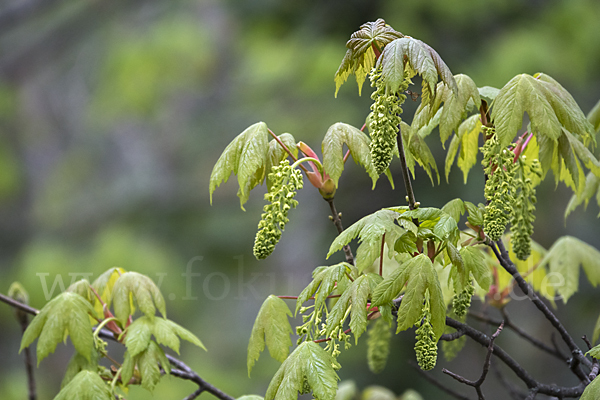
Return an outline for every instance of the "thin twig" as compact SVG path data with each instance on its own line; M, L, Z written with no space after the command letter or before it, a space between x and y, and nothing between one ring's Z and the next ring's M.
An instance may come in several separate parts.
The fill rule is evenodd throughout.
M406 160L403 143L401 130L399 126L399 132L397 136L397 140L402 172L406 190L407 194L409 209L412 210L416 208L416 202L413 189L412 184L407 165Z
M333 222L339 234L341 234L344 230L342 222L339 214L336 209L333 198L328 198L330 199L325 199L328 203L330 207ZM345 245L343 248L346 257L346 261L350 264L354 265L354 258L351 249L349 245Z
M37 315L40 311L36 309L25 304L19 302L15 300L10 297L0 293L0 301L1 301L13 307L32 315Z
M27 376L28 388L28 400L36 400L37 395L34 372L34 364L32 355L30 350L28 346L24 350L25 360L25 367ZM15 314L18 321L21 327L22 335L24 334L29 324L29 318L28 313L20 309L15 309Z
M504 326L504 320L499 326L496 331L491 337L489 341L488 348L483 368L481 375L478 380L475 381L469 380L463 377L444 368L443 367L442 372L449 375L458 381L467 385L475 388L478 396L478 400L485 400L481 387L489 371L490 366L491 362L491 357L493 350L494 346L494 342L502 330Z
M487 243L492 249L503 268L513 276L519 287L530 299L555 328L569 348L573 356L573 361L570 369L575 370L579 362L591 369L591 361L585 357L580 349L560 321L537 295L531 286L524 280L511 260L501 239L496 242L489 242ZM495 245L498 245L497 250Z
M470 400L470 398L459 393L450 388L447 387L432 376L419 368L414 362L409 362L410 365L429 382L444 392L452 396L457 399L462 400Z

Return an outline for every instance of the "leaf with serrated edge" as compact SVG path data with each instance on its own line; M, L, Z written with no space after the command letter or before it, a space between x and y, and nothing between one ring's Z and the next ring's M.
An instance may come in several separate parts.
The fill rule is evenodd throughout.
M94 309L88 301L75 293L63 292L44 306L40 312L32 321L23 335L19 352L28 346L39 336L36 353L39 362L54 351L58 343L64 340L69 334L76 351L89 361L93 344L92 327L88 315L95 315Z
M152 392L154 388L162 376L161 373L160 367L165 370L167 374L170 372L170 364L162 348L161 348L153 341L151 341L147 349L143 352L136 356L137 362L141 377L141 386L151 392Z
M142 274L130 271L122 274L113 287L112 297L112 301L116 317L124 327L127 320L136 310L132 307L131 299L147 317L153 318L157 308L165 318L166 316L166 305L163 297L155 283L148 277Z
M293 332L287 317L292 315L290 310L283 300L271 294L263 303L256 318L251 334L248 346L247 365L249 375L255 363L264 349L266 343L271 357L281 362L285 360L289 353L289 348L292 344L290 336Z
M97 400L114 400L114 397L109 387L97 373L86 370L83 370L76 375L59 393L53 400L86 400L90 399Z
M122 274L126 272L124 269L115 267L106 271L99 276L91 285L96 291L100 296L103 302L110 308L112 296L112 291L117 280ZM103 311L102 305L96 298L95 304L95 308L99 315L102 315Z
M344 123L338 122L330 127L325 135L322 143L323 165L324 170L334 182L337 188L339 179L344 169L344 155L343 148L344 144L347 146L355 163L361 165L371 177L374 188L379 176L376 171L372 163L369 145L370 139L365 133L354 127Z
M265 396L265 400L296 400L298 396L298 392L302 391L305 380L311 388L314 397L320 400L334 400L337 388L337 380L340 380L333 367L336 362L329 353L324 350L315 342L309 341L299 345L282 364L272 379L270 383Z
M598 339L600 336L600 315L599 315L595 325L594 328L592 338L592 343L596 343ZM599 356L598 358L600 358Z
M533 131L556 141L560 135L561 125L549 101L540 81L527 74L522 74L514 77L500 90L492 105L491 117L494 122L498 138L502 147L506 146L511 143L517 132L521 128L524 112L528 113Z
M215 164L211 173L209 186L210 200L212 205L212 195L215 189L222 183L227 181L232 172L237 175L239 188L238 193L241 209L248 199L250 190L262 181L264 177L269 145L268 138L269 137L267 125L263 122L259 122L250 126L235 138L226 148Z
M475 114L467 119L460 125L458 135L461 139L461 148L457 162L458 167L462 170L464 178L464 184L467 183L468 174L471 168L476 164L479 147L479 137L482 127L479 115Z
M334 241L331 245L327 257L328 259L332 254L341 249L351 241L358 236L361 243L381 243L382 236L388 232L394 233L395 237L399 237L404 231L395 223L398 213L391 210L383 209L364 217L343 231ZM359 272L371 265L357 265Z
M557 286L557 291L563 297L563 301L566 303L572 294L578 290L579 276L579 266L582 266L591 284L595 287L600 281L600 253L598 250L584 242L572 236L563 236L554 243L540 263L538 268L547 264L550 272L563 277L564 284Z
M341 295L335 305L331 310L327 318L327 326L326 337L329 337L335 327L344 323L342 319L348 309L351 305L351 314L350 327L357 343L360 336L365 332L367 324L367 300L371 292L375 285L376 280L382 279L378 275L370 274L368 275L362 275L355 280ZM377 278L371 275L375 275Z
M481 101L477 86L469 76L463 74L459 74L454 76L458 89L456 94L449 90L444 91L444 104L441 115L439 124L440 138L443 144L450 136L453 130L457 131L460 124L467 109L467 105L470 99L479 110Z
M591 381L591 382L585 389L580 399L581 400L597 400L600 396L600 377L599 379L598 377Z
M302 291L298 297L296 304L295 314L297 314L303 303L307 301L311 297L315 296L315 309L319 309L320 307L339 281L343 279L351 270L351 265L345 262L344 262L330 266L318 267L313 273L313 279L309 285Z
M465 212L465 206L463 201L459 198L454 198L456 199L451 200L444 205L441 210L449 215L458 223L461 217Z
M459 250L461 258L462 258L466 273L471 273L479 286L487 292L492 282L491 272L486 262L484 255L481 250L473 246L467 246L469 247L464 247Z

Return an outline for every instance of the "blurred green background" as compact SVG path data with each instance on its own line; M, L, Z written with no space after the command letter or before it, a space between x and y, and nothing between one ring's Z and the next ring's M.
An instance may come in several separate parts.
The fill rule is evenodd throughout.
M252 245L263 202L264 186L254 190L244 213L239 207L235 179L218 188L209 206L208 181L211 169L225 146L248 125L264 120L275 133L289 132L318 150L327 127L340 120L361 127L369 110L369 86L360 98L352 77L334 100L333 76L345 52L345 41L362 23L382 17L397 30L425 41L437 50L453 72L469 74L479 86L501 86L518 73L545 72L564 84L587 114L600 96L600 2L593 0L390 1L158 0L1 0L0 7L0 289L4 294L15 279L29 289L31 305L38 308L74 279L93 279L113 265L143 273L158 281L168 303L169 317L196 333L208 347L208 353L184 344L181 357L204 378L235 397L252 393L263 395L278 365L264 354L248 379L245 352L253 320L262 302L270 293L295 295L308 283L311 270L325 263L326 248L337 233L327 218L328 206L309 184L298 196L300 202L273 256L259 263L252 255ZM445 397L417 375L405 360L414 358L412 332L396 336L387 370L375 376L366 368L364 344L342 354L340 377L355 380L360 388L377 383L400 393L410 387L419 390L427 400ZM547 248L563 234L575 235L600 249L600 226L595 205L575 212L565 224L562 216L571 192L548 179L541 189L534 238ZM404 204L404 191L397 163L391 166L398 186L394 192L383 179L372 192L368 176L354 165L348 165L335 199L346 226L381 207ZM26 385L22 356L18 354L20 331L9 307L0 305L0 399L25 399ZM457 196L475 202L482 201L482 172L475 168L466 187L456 166L449 181L433 188L423 171L417 171L416 196L423 205L438 206ZM574 386L574 379L561 373L562 367L506 332L497 341L517 353L517 359L544 381ZM583 293L570 300L568 310L561 304L558 311L575 336L590 335L598 312L598 296L582 281ZM42 362L36 372L40 400L54 398L71 352L70 343ZM478 375L485 351L471 343L460 360L452 362L449 368L473 378ZM547 340L549 327L528 304L511 304L517 322L527 321L529 331ZM159 399L182 399L195 389L193 384L165 377L151 397ZM442 169L444 152L434 137L430 144ZM128 399L149 399L149 392L132 387ZM503 399L494 382L485 383L491 399ZM407 101L404 115L409 119L419 102ZM439 379L456 388L444 375ZM441 377L439 366L433 376Z

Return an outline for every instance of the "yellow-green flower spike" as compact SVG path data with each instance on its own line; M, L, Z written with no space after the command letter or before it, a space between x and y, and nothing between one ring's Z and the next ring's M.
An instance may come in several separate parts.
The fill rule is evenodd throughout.
M466 315L467 311L471 304L471 300L474 293L474 288L471 282L469 282L469 285L464 288L460 293L455 294L453 301L452 307L455 314L459 317Z
M399 114L403 113L401 106L407 97L404 94L411 80L405 79L400 86L397 92L391 93L386 89L386 85L382 77L382 68L373 69L370 75L371 86L376 88L371 97L374 101L371 107L372 112L369 127L371 138L370 148L372 161L378 174L383 173L388 167L392 159L401 120Z
M484 231L491 240L496 241L504 234L507 225L512 216L515 198L515 194L514 179L516 171L516 167L513 161L515 156L511 150L501 147L495 134L486 141L482 148L482 152L484 157L482 163L487 179L484 192L487 202L485 209L484 220Z
M437 359L437 343L435 339L435 335L431 323L431 316L430 309L429 298L427 295L422 311L421 320L419 324L419 328L416 331L416 337L417 341L414 347L418 364L422 370L430 370L435 367Z
M261 216L261 220L258 225L258 231L255 240L253 252L257 259L263 259L269 256L273 251L276 245L280 239L285 226L289 220L287 216L290 209L295 208L298 203L294 198L297 191L303 187L302 175L300 171L291 167L287 159L280 162L279 166L273 166L272 171L269 175L272 184L269 192L265 194L265 200L269 201L269 204L265 205Z

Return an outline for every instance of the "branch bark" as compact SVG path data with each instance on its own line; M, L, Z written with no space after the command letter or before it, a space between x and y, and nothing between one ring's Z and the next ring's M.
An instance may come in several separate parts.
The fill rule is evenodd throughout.
M332 220L339 234L341 234L344 230L340 215L336 209L334 199L330 198L331 199L325 199L329 205L331 213ZM343 247L344 254L345 252L346 261L350 264L354 265L354 259L351 248L348 244Z

